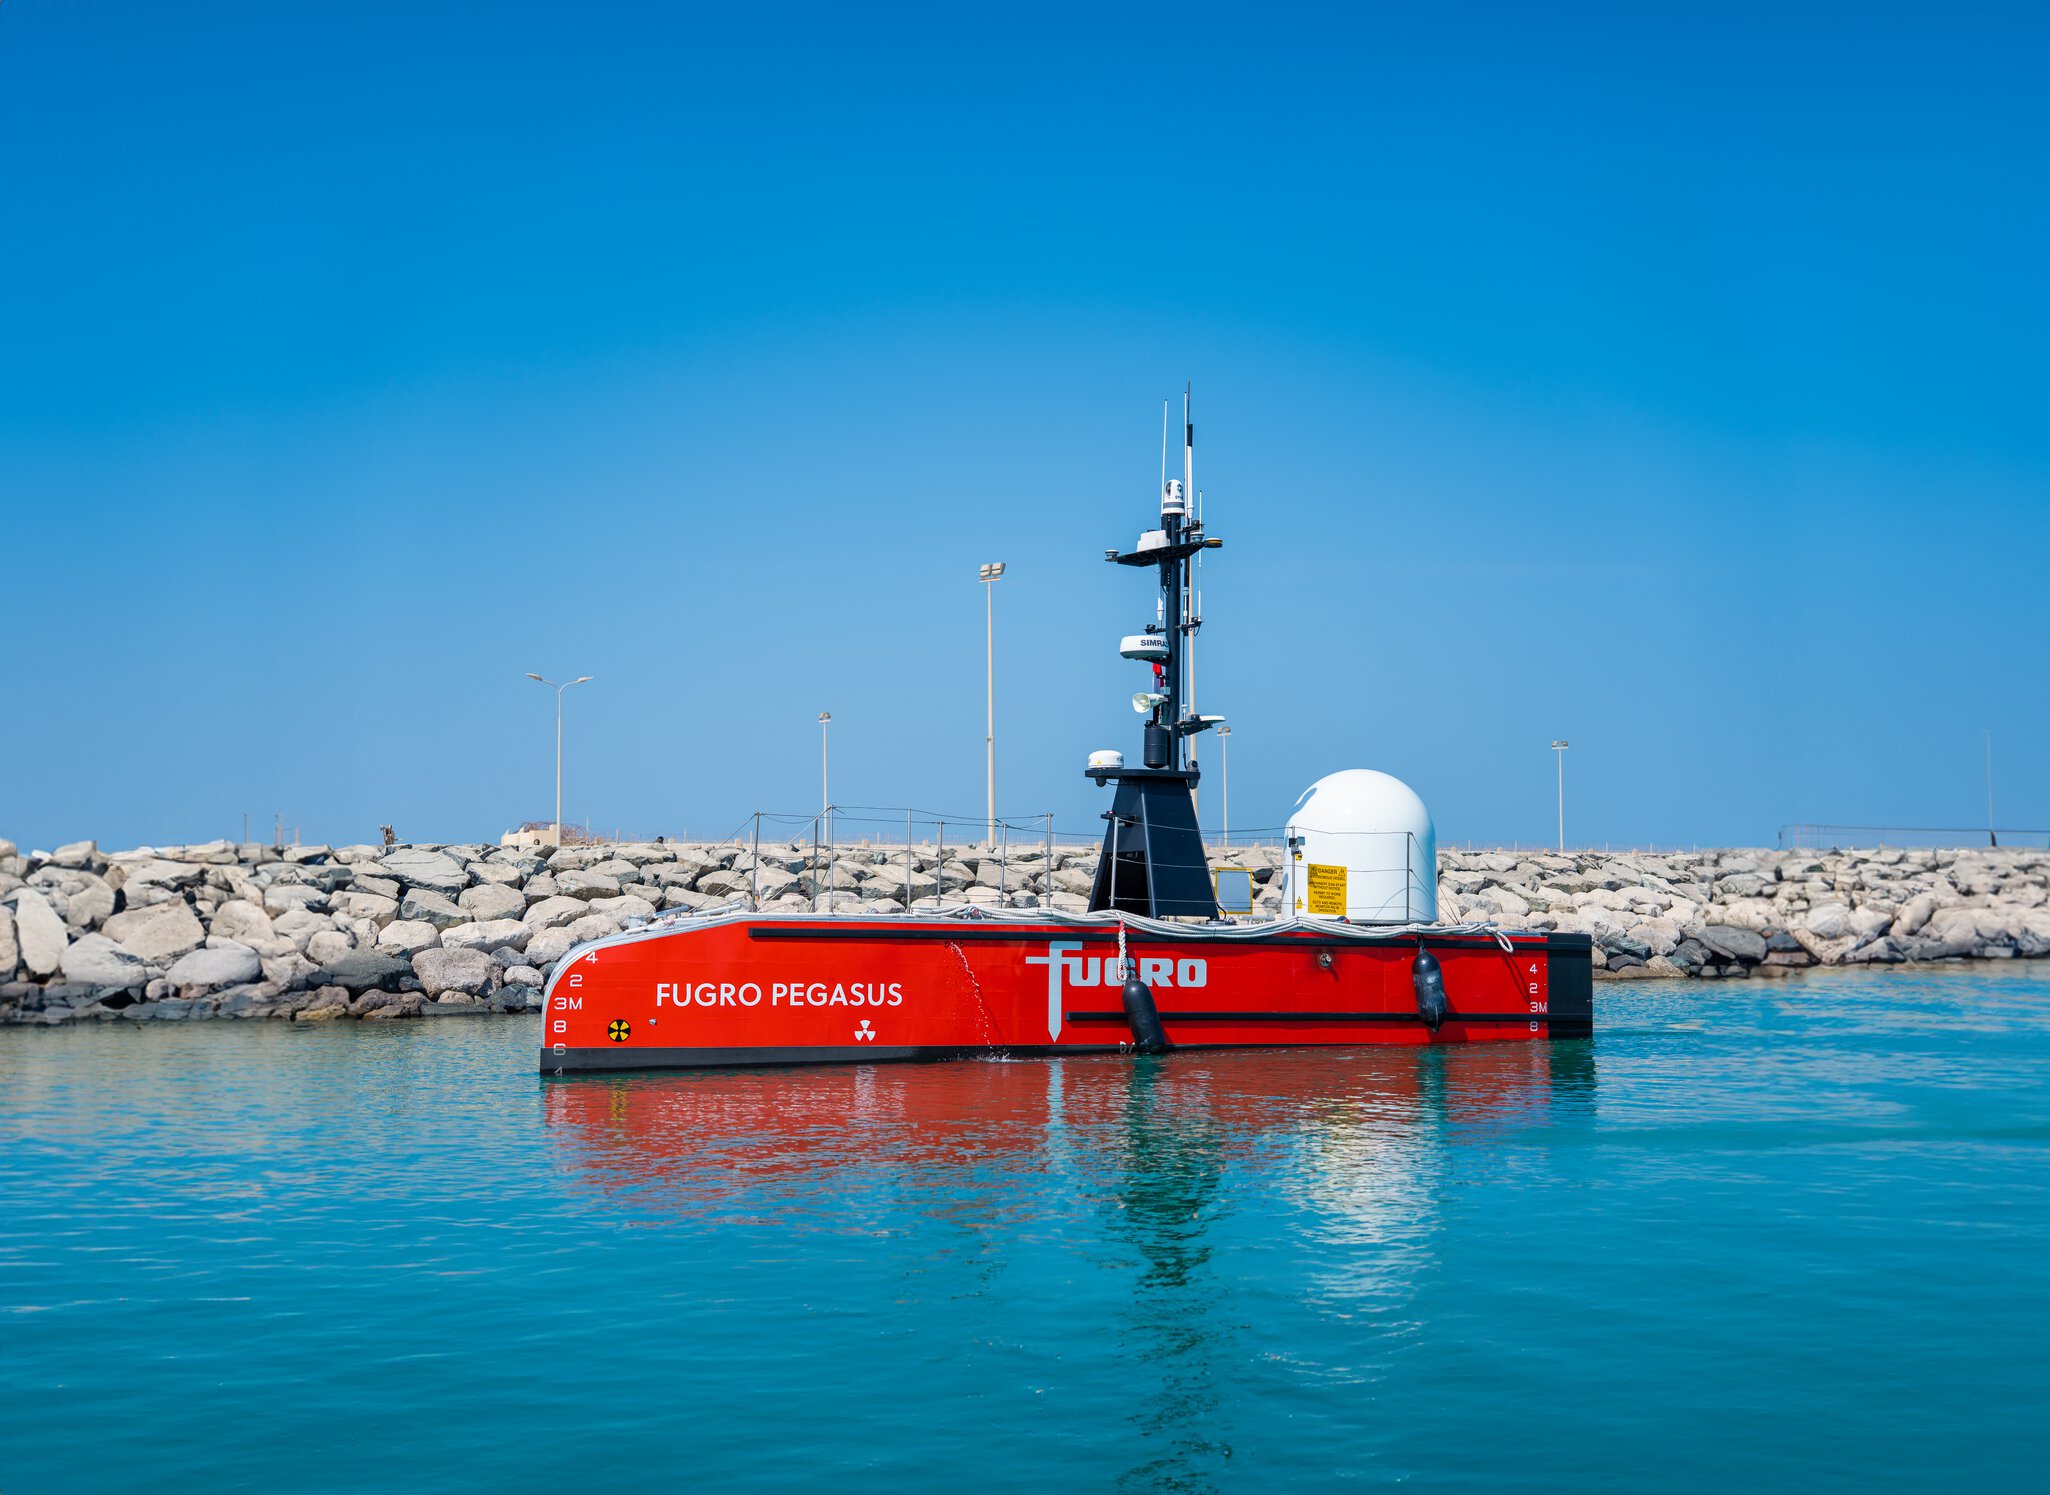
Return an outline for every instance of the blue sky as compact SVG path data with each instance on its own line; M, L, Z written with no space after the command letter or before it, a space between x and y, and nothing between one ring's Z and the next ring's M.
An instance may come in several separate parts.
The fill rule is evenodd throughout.
M1225 549L1207 565L1200 705L1233 718L1233 827L1275 826L1304 785L1335 767L1379 766L1415 784L1449 839L1531 843L1553 833L1552 737L1567 735L1569 840L1766 845L1784 821L1973 825L1985 817L1984 734L1992 732L2000 820L2050 826L2050 365L2050 14L2038 7L963 8L78 5L19 0L0 9L0 545L9 596L0 834L32 844L204 840L282 814L311 840L484 838L551 810L552 700L522 673L597 676L570 694L567 815L607 826L724 835L754 809L808 810L817 799L817 711L832 709L835 799L978 814L983 801L981 560L1010 563L997 595L1000 804L1086 832L1103 803L1078 770L1092 747L1138 747L1117 637L1150 616L1144 581L1099 559L1134 538L1154 503L1161 398L1195 382L1199 482Z

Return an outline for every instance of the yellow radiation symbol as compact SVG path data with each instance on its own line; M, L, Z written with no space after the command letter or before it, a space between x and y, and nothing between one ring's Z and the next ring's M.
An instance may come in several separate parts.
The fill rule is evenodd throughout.
M610 1039L616 1043L626 1041L631 1034L631 1024L624 1020L613 1020L609 1025L608 1032Z

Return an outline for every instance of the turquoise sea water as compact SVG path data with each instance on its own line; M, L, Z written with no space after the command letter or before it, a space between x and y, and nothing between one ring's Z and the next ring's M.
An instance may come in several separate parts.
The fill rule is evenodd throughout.
M1427 1490L2042 1490L2050 1453L2050 970L1990 968L1969 973L1840 975L1787 983L1602 986L1592 1044L1318 1051L562 1080L535 1078L536 1021L467 1019L391 1026L146 1025L0 1033L0 1491L38 1492L278 1490L1279 1490L1403 1483Z

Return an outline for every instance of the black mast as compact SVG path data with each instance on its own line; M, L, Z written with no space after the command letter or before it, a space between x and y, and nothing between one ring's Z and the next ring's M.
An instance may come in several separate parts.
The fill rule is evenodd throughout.
M1099 783L1114 782L1117 786L1090 899L1091 911L1113 909L1155 917L1180 916L1215 918L1218 912L1193 800L1199 771L1188 765L1185 738L1212 725L1214 720L1187 716L1184 705L1184 662L1189 624L1182 615L1192 556L1223 543L1205 536L1190 512L1186 478L1192 469L1193 431L1185 395L1184 436L1184 480L1164 480L1161 498L1161 528L1144 533L1133 553L1106 552L1106 559L1120 565L1157 568L1161 616L1146 632L1164 634L1165 654L1157 667L1156 689L1143 731L1142 768L1092 766L1085 772Z

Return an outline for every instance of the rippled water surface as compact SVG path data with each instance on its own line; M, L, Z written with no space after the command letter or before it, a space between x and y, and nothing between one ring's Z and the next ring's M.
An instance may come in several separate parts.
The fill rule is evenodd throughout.
M2050 971L1993 968L1975 974L1836 976L1789 984L1603 986L1593 1043L1410 1051L1316 1051L539 1081L534 1019L314 1027L229 1023L0 1032L0 1487L10 1495L123 1490L1304 1489L1401 1481L1426 1490L2042 1489L2050 1437Z

